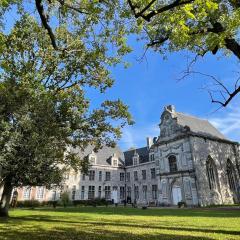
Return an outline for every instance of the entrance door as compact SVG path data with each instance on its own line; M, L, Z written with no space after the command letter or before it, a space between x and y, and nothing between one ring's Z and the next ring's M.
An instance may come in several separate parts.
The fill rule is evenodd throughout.
M178 204L178 202L182 201L182 197L181 188L179 187L173 187L172 190L173 204L176 205Z

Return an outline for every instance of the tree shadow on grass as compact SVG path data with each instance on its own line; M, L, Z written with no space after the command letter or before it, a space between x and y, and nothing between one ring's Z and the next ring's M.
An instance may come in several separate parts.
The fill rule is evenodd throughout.
M4 239L5 240L57 240L91 240L89 239L96 240L121 240L125 239L132 240L165 240L208 240L213 239L206 237L199 237L188 235L189 236L184 235L170 234L141 234L129 233L118 231L102 230L95 232L88 230L81 229L77 229L72 227L60 228L62 227L57 227L51 230L47 230L39 226L39 227L32 229L25 229L13 230L9 231L9 228L4 229L3 227L0 231L0 240Z
M181 226L181 223L177 222L172 222L169 224L166 222L162 222L157 225L155 224L149 224L133 223L129 222L129 221L125 223L117 221L89 221L89 219L85 219L79 218L79 221L74 221L71 219L67 220L63 219L59 219L55 217L36 215L28 215L30 216L18 217L13 217L7 220L8 224L15 226L17 225L19 226L25 223L30 222L39 222L39 226L42 223L59 224L63 224L70 228L73 225L84 227L90 226L95 227L106 227L111 226L120 228L125 228L144 229L142 228L153 230L157 230L178 231L182 231L191 233L192 232L206 233L215 234L223 234L227 235L240 236L240 231L231 230L217 229L209 229L205 227L200 228L200 226L197 228L196 226L190 227L192 226Z

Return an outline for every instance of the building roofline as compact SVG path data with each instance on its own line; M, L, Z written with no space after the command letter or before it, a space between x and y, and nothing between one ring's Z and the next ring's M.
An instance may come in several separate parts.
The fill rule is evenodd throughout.
M232 144L233 145L237 145L239 146L240 144L237 142L226 139L223 139L208 135L192 132L191 131L180 135L179 135L167 140L162 140L161 142L160 138L158 142L153 145L156 146L157 146L165 144L176 141L177 140L183 139L183 138L192 136L195 137L199 137L205 139L216 141L224 143Z

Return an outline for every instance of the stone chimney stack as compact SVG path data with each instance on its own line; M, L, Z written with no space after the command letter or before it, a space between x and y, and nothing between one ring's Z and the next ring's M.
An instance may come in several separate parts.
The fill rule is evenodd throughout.
M173 105L169 105L164 108L172 113L175 113L175 106Z
M145 138L147 139L147 146L149 150L150 148L153 144L153 139L150 137Z

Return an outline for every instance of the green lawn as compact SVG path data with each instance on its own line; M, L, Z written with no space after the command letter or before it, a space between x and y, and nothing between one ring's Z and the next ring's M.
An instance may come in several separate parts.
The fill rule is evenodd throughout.
M0 240L4 239L25 240L37 240L41 239L48 240L56 239L61 240L66 239L70 239L74 240L79 239L83 240L94 239L100 240L101 239L107 240L111 239L130 240L150 240L154 239L163 240L181 239L184 240L188 239L197 240L202 239L206 240L211 239L229 239L240 240L240 210L189 209L150 209L146 210L120 207L116 208L112 207L83 207L79 208L70 208L64 209L60 208L55 210L51 209L25 210L15 210L10 212L11 217L7 220L0 220Z

